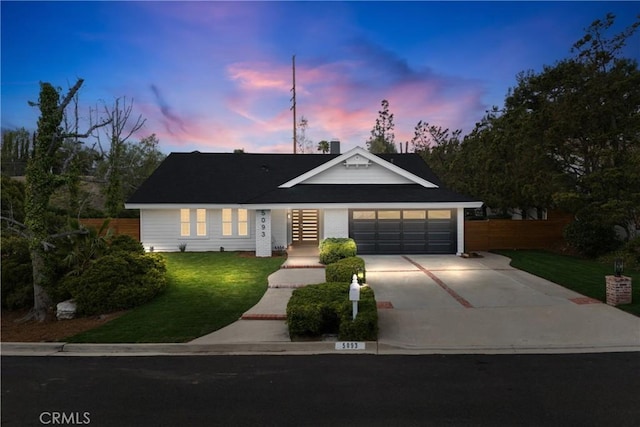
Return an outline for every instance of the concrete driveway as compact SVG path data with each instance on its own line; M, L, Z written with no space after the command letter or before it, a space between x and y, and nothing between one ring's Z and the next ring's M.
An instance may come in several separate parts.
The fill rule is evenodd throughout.
M484 252L482 258L466 259L450 255L364 256L367 267L367 283L374 289L379 305L379 346L384 347L423 351L431 349L474 352L509 351L540 352L640 350L640 318L636 317L535 276L510 267L508 258Z

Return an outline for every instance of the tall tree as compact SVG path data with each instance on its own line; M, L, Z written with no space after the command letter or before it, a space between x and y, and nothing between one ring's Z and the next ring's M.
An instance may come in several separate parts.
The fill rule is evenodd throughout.
M640 27L640 20L610 39L605 36L614 23L614 15L608 14L604 20L596 20L587 28L585 36L573 45L574 57L558 62L554 67L546 66L540 74L529 73L519 76L518 85L506 100L506 110L525 110L530 135L535 135L539 146L555 161L565 180L565 190L555 193L555 201L581 218L605 224L616 223L627 228L631 236L640 224L637 219L640 214L640 199L635 191L619 191L622 184L626 188L636 188L634 174L640 167L636 153L640 148L640 71L635 60L619 57L626 40ZM629 209L633 204L637 208Z
M24 236L28 239L33 271L34 305L30 315L41 321L45 319L50 300L46 287L51 284L50 273L47 268L47 252L53 245L52 240L63 236L68 233L51 233L48 220L48 211L50 199L55 190L65 184L65 177L55 171L57 156L66 138L86 138L95 130L109 122L91 125L86 133L65 134L62 125L65 110L83 84L83 79L79 79L62 100L58 90L49 83L41 83L39 99L37 105L40 110L37 132L33 154L28 163L26 173Z
M397 153L397 149L394 142L395 138L394 132L393 114L389 112L389 102L385 99L380 102L382 108L378 113L375 124L371 132L370 138L366 143L369 151L373 153Z
M461 142L460 136L462 131L456 130L452 132L439 126L431 125L427 122L419 121L414 130L414 135L411 141L411 144L414 151L422 156L426 162L436 174L449 188L456 189L461 189L461 186L458 167L457 165Z
M116 98L112 107L104 106L104 111L105 117L110 121L110 125L103 128L109 144L108 150L105 149L100 142L99 134L97 136L98 144L102 152L106 157L108 166L106 174L106 179L107 183L105 188L106 204L106 210L108 215L116 218L124 207L123 172L121 167L123 152L125 145L131 136L142 128L146 120L140 114L134 121L132 117L133 109L133 101L127 102L127 98Z
M122 172L123 182L126 183L123 187L123 195L126 200L152 173L166 157L159 149L159 140L155 134L151 134L137 142L126 143L123 147L119 167Z

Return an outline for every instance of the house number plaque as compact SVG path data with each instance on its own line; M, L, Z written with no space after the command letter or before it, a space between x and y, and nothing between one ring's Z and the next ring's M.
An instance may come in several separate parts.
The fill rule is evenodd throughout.
M261 257L266 257L271 256L271 210L257 210L256 221L256 256Z

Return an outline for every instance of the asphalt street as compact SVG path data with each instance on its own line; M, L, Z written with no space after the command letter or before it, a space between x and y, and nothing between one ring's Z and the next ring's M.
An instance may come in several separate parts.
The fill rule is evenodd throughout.
M74 425L111 426L423 426L569 426L637 426L640 421L640 353L608 353L603 354L378 356L370 355L111 357L2 357L2 426Z

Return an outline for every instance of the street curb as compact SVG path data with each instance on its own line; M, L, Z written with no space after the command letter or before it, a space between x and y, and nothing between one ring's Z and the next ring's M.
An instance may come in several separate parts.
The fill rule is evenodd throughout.
M636 345L622 346L618 345L597 347L589 346L499 347L483 346L453 347L409 347L373 341L365 341L365 349L353 350L336 350L336 341L323 341L321 342L281 342L204 344L170 343L124 344L87 344L65 343L1 343L1 352L3 356L165 356L192 355L308 355L331 354L404 355L455 354L563 354L596 353L618 352L640 352L640 346Z
M3 343L0 344L0 354L5 355L12 355L15 353L22 355L52 355L63 351L64 343L59 342L51 343Z
M271 354L289 355L304 354L310 355L317 354L378 354L378 342L365 342L365 350L335 350L335 342L327 341L321 342L280 342L246 343L195 344L183 343L115 344L87 344L65 343L2 343L1 350L2 355L9 356L48 356L52 355L69 356L73 355L84 356L146 356L169 355L212 355Z

